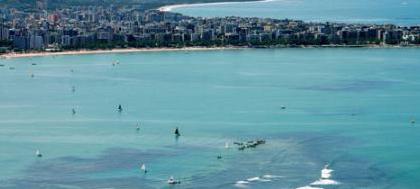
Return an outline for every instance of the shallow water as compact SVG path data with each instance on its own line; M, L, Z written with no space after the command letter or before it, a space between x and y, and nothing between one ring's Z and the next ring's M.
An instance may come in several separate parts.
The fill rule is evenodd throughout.
M350 0L274 0L272 1L264 2L242 3L202 5L183 7L173 9L173 11L193 16L213 17L218 16L238 16L263 17L283 19L287 18L292 19L296 19L308 21L328 21L352 23L380 23L378 24L388 23L402 25L420 25L420 1L416 0Z
M322 168L328 163L333 171L331 179L341 184L317 187L325 188L417 188L420 184L420 134L419 125L410 123L411 119L420 117L420 75L420 49L244 49L195 52L158 52L46 57L0 60L6 67L0 67L0 188L168 188L166 180L172 175L183 182L174 188L233 188L240 187L263 188L295 188L307 186L320 178ZM265 139L267 143L256 148L238 151L231 142L259 139ZM182 135L177 141L173 134L174 127L179 127ZM145 176L140 170L141 163L145 163L150 171ZM35 157L36 148L43 154L42 158ZM120 103L124 111L119 115L117 107ZM232 148L224 149L225 142L229 142ZM136 132L137 122L141 123L140 131ZM111 66L117 59L121 64ZM76 115L72 115L72 107L77 111Z

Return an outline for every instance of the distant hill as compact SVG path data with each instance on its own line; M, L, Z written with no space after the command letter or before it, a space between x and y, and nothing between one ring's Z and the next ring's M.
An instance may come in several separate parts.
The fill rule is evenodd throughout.
M256 1L254 0L48 0L48 8L51 9L61 8L71 6L77 6L100 5L104 6L115 5L115 6L130 5L136 6L138 8L143 10L152 9L167 5L180 4L206 3L219 2L236 2L241 1L239 2L250 1ZM5 7L11 7L29 9L34 8L37 0L0 0L0 6Z

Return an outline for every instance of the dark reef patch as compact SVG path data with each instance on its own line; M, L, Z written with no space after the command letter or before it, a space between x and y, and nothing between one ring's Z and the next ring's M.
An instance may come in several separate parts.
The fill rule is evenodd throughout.
M346 81L335 84L318 86L311 86L299 88L297 89L308 90L320 91L335 92L360 92L370 90L379 89L384 88L396 83L395 81L389 81L369 80L358 80L354 81Z

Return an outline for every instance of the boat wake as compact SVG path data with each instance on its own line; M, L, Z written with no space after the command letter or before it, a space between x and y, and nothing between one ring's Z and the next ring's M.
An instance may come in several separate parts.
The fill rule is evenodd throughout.
M306 186L297 188L295 189L324 189L322 188L309 186Z
M262 175L264 176L260 176L248 178L244 180L237 181L234 186L240 188L244 188L248 187L248 185L252 183L263 182L269 182L273 181L273 180L278 178L282 178L282 176L272 175Z
M339 182L334 180L328 179L320 179L318 180L313 182L309 185L317 186L326 185L336 185L340 184Z
M247 181L237 181L234 186L240 188L244 188L249 187L246 185L250 183Z

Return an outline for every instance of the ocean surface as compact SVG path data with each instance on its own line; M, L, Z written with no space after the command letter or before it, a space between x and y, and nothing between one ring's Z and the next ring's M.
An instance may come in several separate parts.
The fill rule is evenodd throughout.
M172 11L194 16L212 17L219 16L238 16L265 17L283 19L287 18L292 19L297 19L307 21L329 21L351 23L374 23L381 24L386 23L402 25L420 25L420 1L416 0L272 0L265 2L255 2L203 5L192 5L173 9Z
M417 189L420 185L420 49L259 49L111 54L56 56L0 60L0 101L0 189L40 189L119 188L247 188L268 189L323 188L350 189L354 188L375 189ZM264 139L267 143L252 149L239 150L232 142ZM327 163L333 171L329 179L320 180L321 170ZM165 181L172 175L182 183L171 187ZM144 162L149 172L145 175L139 168ZM178 126L182 135L177 139L173 133ZM117 108L120 103L124 111L118 113ZM40 151L43 157L36 157L35 150ZM135 131L139 122L141 130Z

